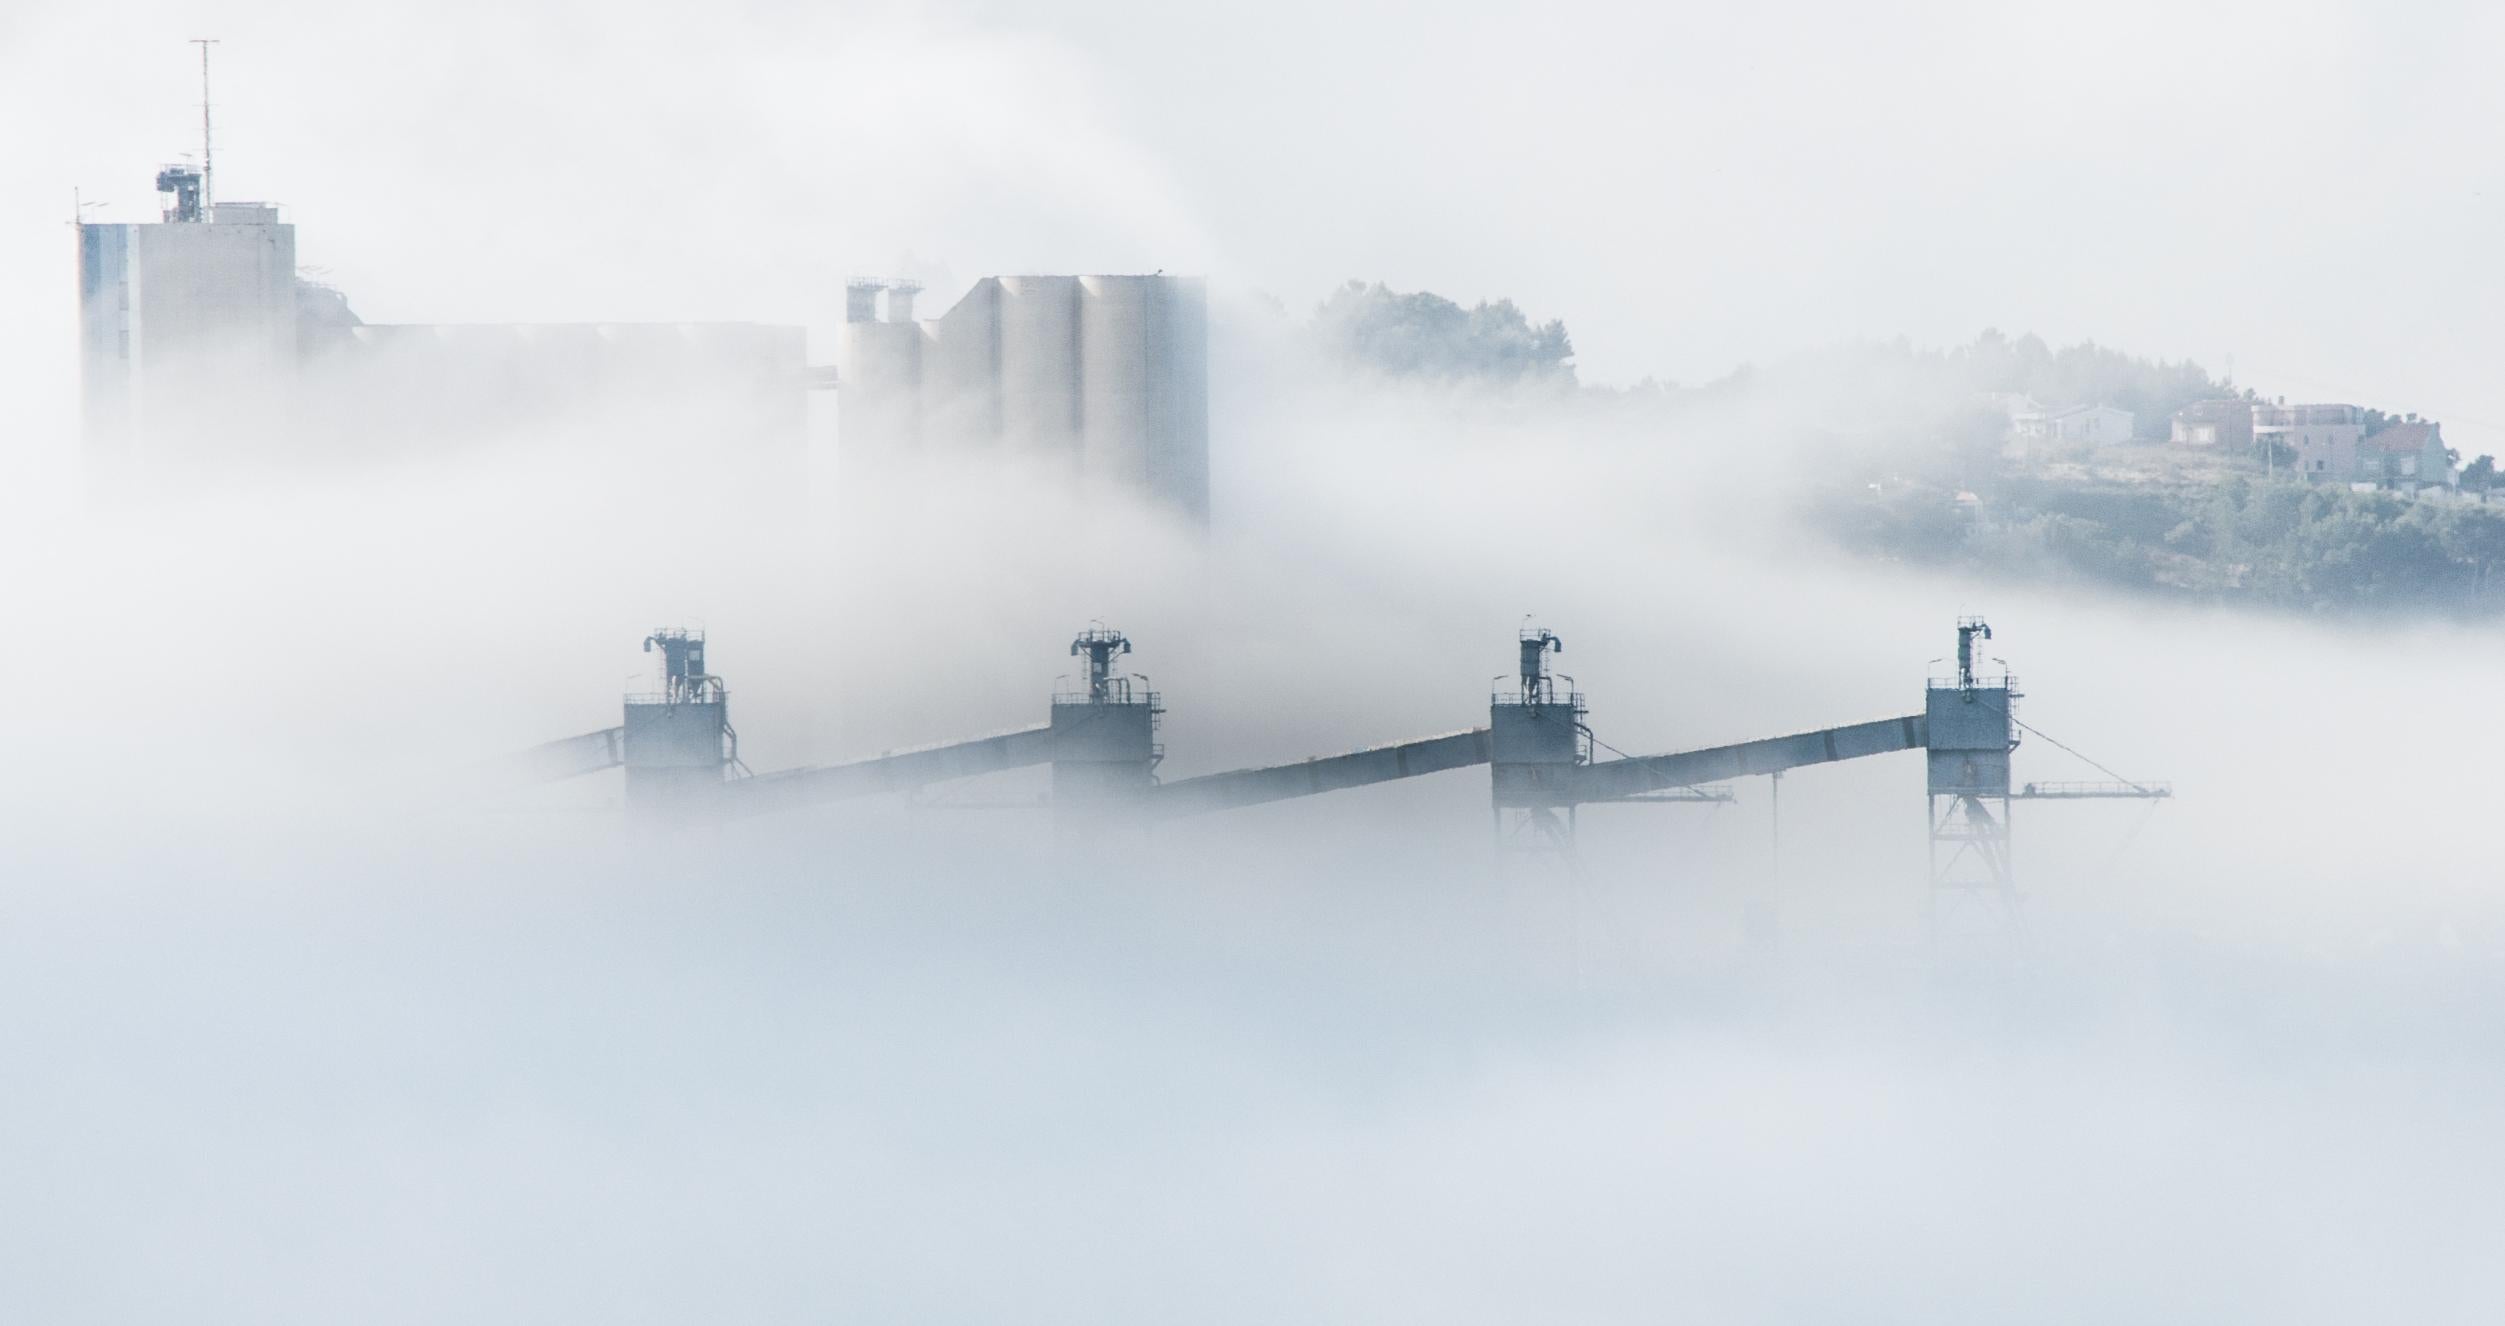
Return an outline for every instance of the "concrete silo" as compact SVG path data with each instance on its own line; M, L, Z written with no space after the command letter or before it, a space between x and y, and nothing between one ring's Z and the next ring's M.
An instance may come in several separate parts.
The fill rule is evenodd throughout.
M1193 277L1159 277L1164 298L1154 377L1161 384L1155 421L1159 431L1150 450L1147 481L1150 493L1205 526L1210 518L1207 291L1204 279Z
M1092 276L1081 279L1079 337L1084 469L1090 476L1135 488L1146 488L1163 392L1157 359L1165 309L1160 277Z
M1088 474L1148 493L1206 519L1206 305L1204 284L1197 279L1133 275L1082 277L1080 335L1084 468Z
M839 429L844 446L884 452L916 448L920 442L921 356L923 336L914 322L881 321L876 318L877 297L885 283L855 280L847 286L847 316L838 333L837 367L840 396Z
M998 447L1002 431L1001 388L1001 282L989 277L979 283L944 316L921 321L922 435L927 446L936 451L987 450Z
M1067 459L1075 467L1081 459L1079 383L1080 280L1069 276L1000 277L1000 364L1002 436L1005 447L1014 454Z
M907 323L891 289L886 320L873 318L874 301L856 288L848 305L838 369L843 435L848 446L879 450L916 443L936 453L999 449L1007 458L1041 461L1146 497L1205 524L1208 516L1207 311L1202 280L1158 275L986 277L941 317Z

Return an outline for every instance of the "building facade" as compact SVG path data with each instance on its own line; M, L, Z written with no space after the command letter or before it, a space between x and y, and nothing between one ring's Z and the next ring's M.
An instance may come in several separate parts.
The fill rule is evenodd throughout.
M2055 411L2041 410L2012 412L2012 428L2017 437L2032 442L2068 442L2110 445L2132 441L2136 420L2132 412L2105 405L2083 405Z
M2281 448L2293 455L2296 471L2309 481L2347 482L2356 470L2359 444L2365 435L2365 412L2355 405L2327 403L2289 405L2257 403L2250 407L2254 442L2265 448Z
M83 432L92 456L111 465L172 458L180 452L264 437L286 418L297 353L295 233L268 204L223 202L204 209L187 203L162 222L78 225Z
M2227 398L2197 402L2175 413L2170 419L2170 440L2174 445L2223 448L2239 453L2249 448L2253 440L2253 411L2249 403L2243 399Z
M2348 480L2353 484L2370 484L2387 488L2413 489L2452 485L2456 480L2452 457L2441 436L2438 423L2409 421L2391 424L2362 439L2357 448L2356 468Z
M168 167L157 183L175 198L161 222L78 226L83 440L93 470L104 480L212 473L239 461L284 458L290 464L357 463L415 450L442 451L473 439L501 441L554 421L631 419L671 438L686 434L689 454L790 491L805 482L808 370L805 327L745 323L462 325L363 323L339 292L298 277L295 232L270 204L202 202L196 173Z

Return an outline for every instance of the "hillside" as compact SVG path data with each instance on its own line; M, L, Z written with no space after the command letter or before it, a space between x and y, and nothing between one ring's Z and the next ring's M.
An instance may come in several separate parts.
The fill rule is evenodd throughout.
M1861 475L1819 488L1808 513L1816 525L1855 551L1914 562L1955 565L2028 579L2092 583L2165 596L2315 612L2437 612L2487 617L2505 609L2494 568L2505 558L2505 514L2469 499L2362 493L2270 475L2250 460L2151 444L2083 451L2032 469L1960 475L1901 471Z

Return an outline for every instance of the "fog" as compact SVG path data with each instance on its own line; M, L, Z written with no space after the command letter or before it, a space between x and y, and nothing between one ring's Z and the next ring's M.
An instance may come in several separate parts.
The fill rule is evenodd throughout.
M2321 151L2378 159L2395 195L2448 178L2447 228L2494 206L2493 167L2428 145L2493 89L2464 77L2485 15L1937 13L1901 24L1682 16L1270 12L1264 20L1105 6L1058 17L914 7L662 19L607 9L331 11L136 5L0 17L20 152L9 235L7 601L23 748L0 777L0 1316L27 1321L1593 1320L2485 1320L2493 1315L2504 948L2489 810L2494 630L2231 613L1851 559L1798 520L1797 487L1873 383L1798 381L1672 401L1370 381L1314 360L1297 320L1332 283L1359 273L1569 318L1590 380L1700 376L1860 334L1962 337L1987 321L2180 355L2235 336L2505 417L2442 358L2489 348L2430 305L2414 342L2359 316L2291 330L2247 265L2201 284L2236 243L2137 214L2083 249L2071 217L1962 209L1958 200L2103 165L2125 190L2203 163L2224 190ZM106 174L135 220L148 168L184 144L188 35L222 35L221 193L287 201L305 250L370 316L419 320L752 317L830 323L846 271L917 270L944 290L993 270L1203 269L1213 274L1212 531L986 465L867 480L815 419L806 494L673 468L704 419L602 408L383 469L342 467L96 502L78 484L68 250L45 198ZM675 834L624 824L614 775L516 791L481 772L513 749L614 723L653 626L705 627L750 767L777 769L1035 723L1088 621L1122 627L1166 704L1167 779L1478 725L1526 619L1557 630L1602 740L1648 754L1914 712L1962 613L1988 614L2036 729L2177 799L2020 807L2023 945L1943 947L1926 935L1920 759L1904 754L1798 771L1731 804L1587 810L1580 873L1496 868L1476 770L1081 841L1033 809L1033 773ZM2224 164L2186 143L2260 129L2227 49L2427 65L2414 117L2339 87ZM2297 216L2265 242L2328 252L2356 282L2493 287L2492 252ZM1867 208L1790 207L1839 158L1866 172ZM2141 96L2018 97L2125 62ZM2198 114L2160 142L2152 91L2199 76ZM2101 775L2030 734L2020 781ZM1770 60L1809 96L1730 95ZM1655 150L1608 195L1573 170ZM1751 941L1745 916L1779 892L1781 942ZM2036 106L2040 140L1975 104ZM2023 157L2014 181L1939 163Z
M192 36L219 36L222 194L282 200L307 227L303 250L382 320L829 319L841 275L908 270L944 285L1002 271L1200 270L1301 304L1352 275L1465 296L1505 294L1577 331L1590 376L1698 381L1811 344L1861 335L1959 343L1987 324L2201 362L2290 399L2363 399L2444 419L2466 454L2505 452L2505 404L2464 314L2505 301L2505 267L2484 239L2505 220L2494 127L2505 107L2484 63L2505 18L2475 3L1916 4L1876 12L1853 6L1177 6L1098 0L1052 6L748 3L696 12L632 3L306 5L143 0L103 7L30 0L0 15L11 119L48 128L13 141L5 293L34 307L61 297L57 262L38 260L73 188L142 214L149 167L195 139Z

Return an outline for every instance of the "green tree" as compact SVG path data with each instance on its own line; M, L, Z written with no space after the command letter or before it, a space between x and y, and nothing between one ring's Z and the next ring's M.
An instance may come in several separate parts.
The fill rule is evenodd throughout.
M2505 518L2481 509L2463 509L2449 512L2443 530L2446 551L2469 569L2468 597L2475 603L2484 601L2489 592L2495 568L2505 562Z
M1312 327L1321 344L1348 363L1393 376L1514 382L1537 379L1573 384L1573 347L1562 320L1535 325L1508 299L1466 308L1432 292L1399 293L1383 285L1352 281L1335 291L1317 310Z

